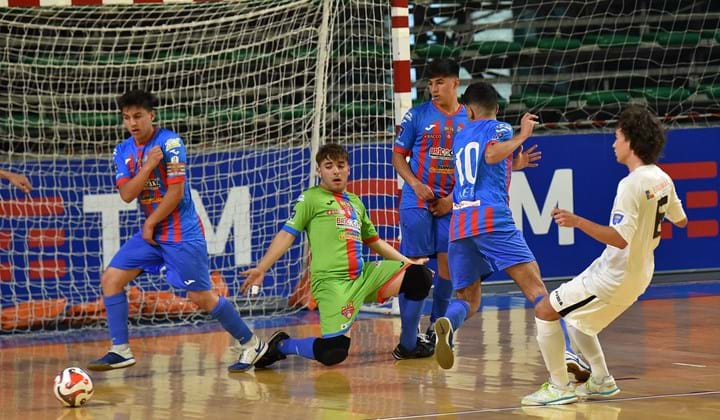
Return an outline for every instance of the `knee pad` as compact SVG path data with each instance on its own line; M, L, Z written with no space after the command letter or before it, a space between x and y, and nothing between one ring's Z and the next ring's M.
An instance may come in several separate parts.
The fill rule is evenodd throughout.
M317 338L313 344L313 352L316 360L326 366L334 365L342 362L347 358L351 340L350 338L343 335L329 338Z
M423 265L412 264L405 272L402 284L401 283L400 293L404 293L406 298L410 300L419 301L424 299L427 297L432 286L432 280L433 276L431 271Z

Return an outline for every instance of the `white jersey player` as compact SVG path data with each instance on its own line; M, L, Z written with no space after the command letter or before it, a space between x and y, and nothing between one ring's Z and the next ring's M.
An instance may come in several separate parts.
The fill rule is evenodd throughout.
M554 209L553 216L558 226L578 228L593 238L607 245L603 253L585 270L571 281L563 284L540 302L536 308L537 339L551 379L537 391L521 400L524 405L548 405L565 404L577 401L578 397L591 398L603 398L615 395L620 391L608 370L597 334L628 309L648 287L654 271L654 250L660 242L662 220L667 219L678 227L686 227L687 219L671 178L655 164L665 144L664 132L656 117L644 107L630 105L620 116L613 146L618 162L627 166L630 173L619 182L608 226L595 223L562 209ZM592 374L588 381L573 390L569 384L564 362L564 341L559 322L560 316L566 320L571 337L591 366Z

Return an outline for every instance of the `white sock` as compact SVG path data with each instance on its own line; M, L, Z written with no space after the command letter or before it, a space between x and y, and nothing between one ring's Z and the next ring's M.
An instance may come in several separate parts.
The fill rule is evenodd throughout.
M130 349L129 344L125 343L127 344L116 345L112 345L110 351L114 353L116 353L122 356L127 358L129 357L133 357L133 355Z
M537 329L537 339L546 367L550 374L550 378L553 384L563 387L567 386L569 382L568 374L565 362L565 342L561 326L559 320L553 321L547 321L535 318Z
M598 339L597 335L591 336L582 332L568 324L567 326L568 332L574 343L576 343L585 358L590 365L592 370L592 377L601 382L605 377L610 376L606 363L603 352Z

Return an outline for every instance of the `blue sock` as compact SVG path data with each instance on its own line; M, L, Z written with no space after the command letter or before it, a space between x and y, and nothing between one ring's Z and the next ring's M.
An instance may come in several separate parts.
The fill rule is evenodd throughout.
M124 291L117 294L103 297L104 303L107 313L108 326L111 337L112 345L120 345L129 343L128 317L129 309L127 297Z
M449 305L453 290L452 282L437 275L434 278L433 300L432 311L430 318L430 322L433 323L439 318L445 316Z
M563 331L563 333L565 341L565 346L567 350L574 353L569 336L566 324L563 318L560 318L560 324Z
M424 305L424 299L418 301L406 299L404 293L400 293L398 297L400 310L401 322L401 328L400 343L406 350L410 351L415 349L417 345L418 324L419 325Z
M306 359L315 360L313 348L316 337L307 337L298 339L291 338L281 341L278 346L278 350L285 355L292 355L290 354L298 355Z
M249 327L246 325L233 305L224 298L225 297L220 296L217 305L210 313L213 318L218 319L223 328L242 344L246 343L252 338L253 334Z
M457 331L463 324L470 310L470 307L468 303L462 300L458 299L452 299L449 305L445 315L450 321L452 325L454 331Z

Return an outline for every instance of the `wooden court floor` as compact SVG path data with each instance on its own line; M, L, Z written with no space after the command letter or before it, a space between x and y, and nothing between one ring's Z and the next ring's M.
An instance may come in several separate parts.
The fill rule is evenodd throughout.
M351 355L342 365L330 368L296 357L279 362L270 369L244 374L229 374L225 369L235 356L229 349L229 336L221 332L130 339L139 364L121 371L93 374L97 392L88 405L80 409L62 409L52 395L52 378L61 368L84 363L105 353L107 342L89 342L0 348L0 419L338 419L371 418L484 418L601 419L720 419L720 296L640 301L600 335L609 366L623 392L606 402L581 403L554 408L521 408L520 397L535 390L547 377L534 336L532 311L522 308L503 310L486 309L466 324L456 337L457 363L451 371L441 370L432 359L395 362L390 354L397 341L400 328L399 318L361 319L353 329ZM285 328L292 335L302 336L319 333L317 323ZM266 338L275 328L257 330Z

